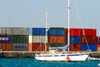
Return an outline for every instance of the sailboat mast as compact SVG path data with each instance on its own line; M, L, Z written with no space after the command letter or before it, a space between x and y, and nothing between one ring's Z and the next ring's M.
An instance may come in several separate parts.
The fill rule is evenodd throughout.
M47 28L48 16L48 9L46 9L46 30L45 41L45 52L47 49L47 45L46 47L47 41Z
M68 44L70 47L70 7L71 9L70 4L70 0L68 0ZM68 50L69 52L69 47Z

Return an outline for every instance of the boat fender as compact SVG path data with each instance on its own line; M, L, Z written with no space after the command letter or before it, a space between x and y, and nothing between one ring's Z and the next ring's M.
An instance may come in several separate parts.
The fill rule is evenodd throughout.
M68 55L66 58L66 60L69 60L70 59Z

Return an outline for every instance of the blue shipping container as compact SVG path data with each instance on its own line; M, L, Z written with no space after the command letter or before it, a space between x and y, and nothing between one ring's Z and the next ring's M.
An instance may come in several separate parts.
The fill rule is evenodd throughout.
M71 36L70 39L70 43L73 43L80 44L81 39L80 38L79 36ZM68 43L68 37L66 35L65 40L65 42Z
M37 36L41 35L45 35L46 32L46 28L32 28L32 35L37 35Z
M86 50L96 51L96 44L81 44L81 51L88 51Z
M9 35L0 35L0 43L7 43L11 42L11 36Z
M62 36L65 35L65 29L63 29L57 28L59 29L56 28L52 29L54 28L50 28L49 31L49 35L58 35Z
M29 28L29 35L32 35L32 28Z

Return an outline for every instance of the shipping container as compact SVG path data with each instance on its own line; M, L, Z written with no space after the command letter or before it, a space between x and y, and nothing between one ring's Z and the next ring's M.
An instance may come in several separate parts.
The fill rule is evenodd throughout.
M32 35L40 36L41 35L42 36L46 34L46 28L32 28Z
M28 51L28 43L13 43L12 46L12 50L15 51Z
M84 36L82 37L81 38L81 44L88 44L86 43L91 44L98 44L98 37L94 36Z
M29 48L29 51L32 51L32 43L29 43L28 47L29 46L28 50Z
M82 32L81 33L81 29L77 29L71 28L70 31L70 36L81 36ZM65 31L65 35L68 36L68 28L66 28Z
M48 44L49 47L65 47L65 44Z
M53 35L60 36L64 36L65 34L65 29L63 28L50 28L48 32L48 35Z
M48 43L48 38L47 36L47 40L45 40L46 38L46 36L33 36L33 43Z
M13 35L12 38L12 42L15 43L28 43L28 35Z
M29 35L32 35L32 28L29 28Z
M82 36L96 36L96 29L82 29Z
M70 46L69 50L72 51L81 51L81 45L79 44L70 44Z
M100 37L98 37L98 44L100 44Z
M70 39L70 43L73 43L80 44L81 38L78 36L71 36ZM66 35L65 40L67 44L68 42L68 37Z
M28 38L29 41L27 42L32 43L33 39L33 36L31 35L29 35L29 40Z
M0 35L0 43L10 43L11 41L11 36L9 35Z
M29 28L25 28L16 27L12 28L11 32L13 36L14 35L29 35Z
M0 35L11 35L11 28L5 27L0 27Z
M64 44L65 42L65 36L49 36L49 43L55 43L59 44L60 43Z
M12 43L0 43L0 50L5 51L12 51Z
M88 51L86 50L96 51L96 44L81 44L81 51Z
M32 47L34 52L35 51L45 51L45 49L48 51L48 44L44 45L46 44L35 43L33 43ZM46 46L47 47L45 47L45 46Z

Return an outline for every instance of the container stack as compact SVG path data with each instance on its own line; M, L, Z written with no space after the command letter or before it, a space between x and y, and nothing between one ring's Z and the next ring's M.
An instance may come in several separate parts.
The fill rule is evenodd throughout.
M98 43L98 37L96 35L96 29L82 29L81 42L81 51L88 51L86 50L96 51L96 46Z
M12 50L15 51L28 51L28 38L29 32L29 28L22 28L18 27L16 28L15 26L14 29L13 27L11 31L12 35Z
M29 38L30 36L29 42L29 46L32 46L29 48L31 52L31 50L34 51L45 51L46 50L47 52L48 48L48 43L47 45L48 41L49 40L45 40L46 35L45 37L46 31L46 29L44 28L34 28L30 29L31 31L30 35ZM47 36L47 38L48 38L48 37Z
M50 47L64 47L65 45L65 29L63 28L56 27L54 28L50 28L48 34L49 46Z
M81 44L80 46L81 38L81 29L72 29L71 27L70 32L70 51L80 51L81 49ZM68 29L66 27L65 32L65 39L67 45L68 43Z
M11 36L11 28L5 27L0 27L0 50L5 51L11 51L12 49Z

